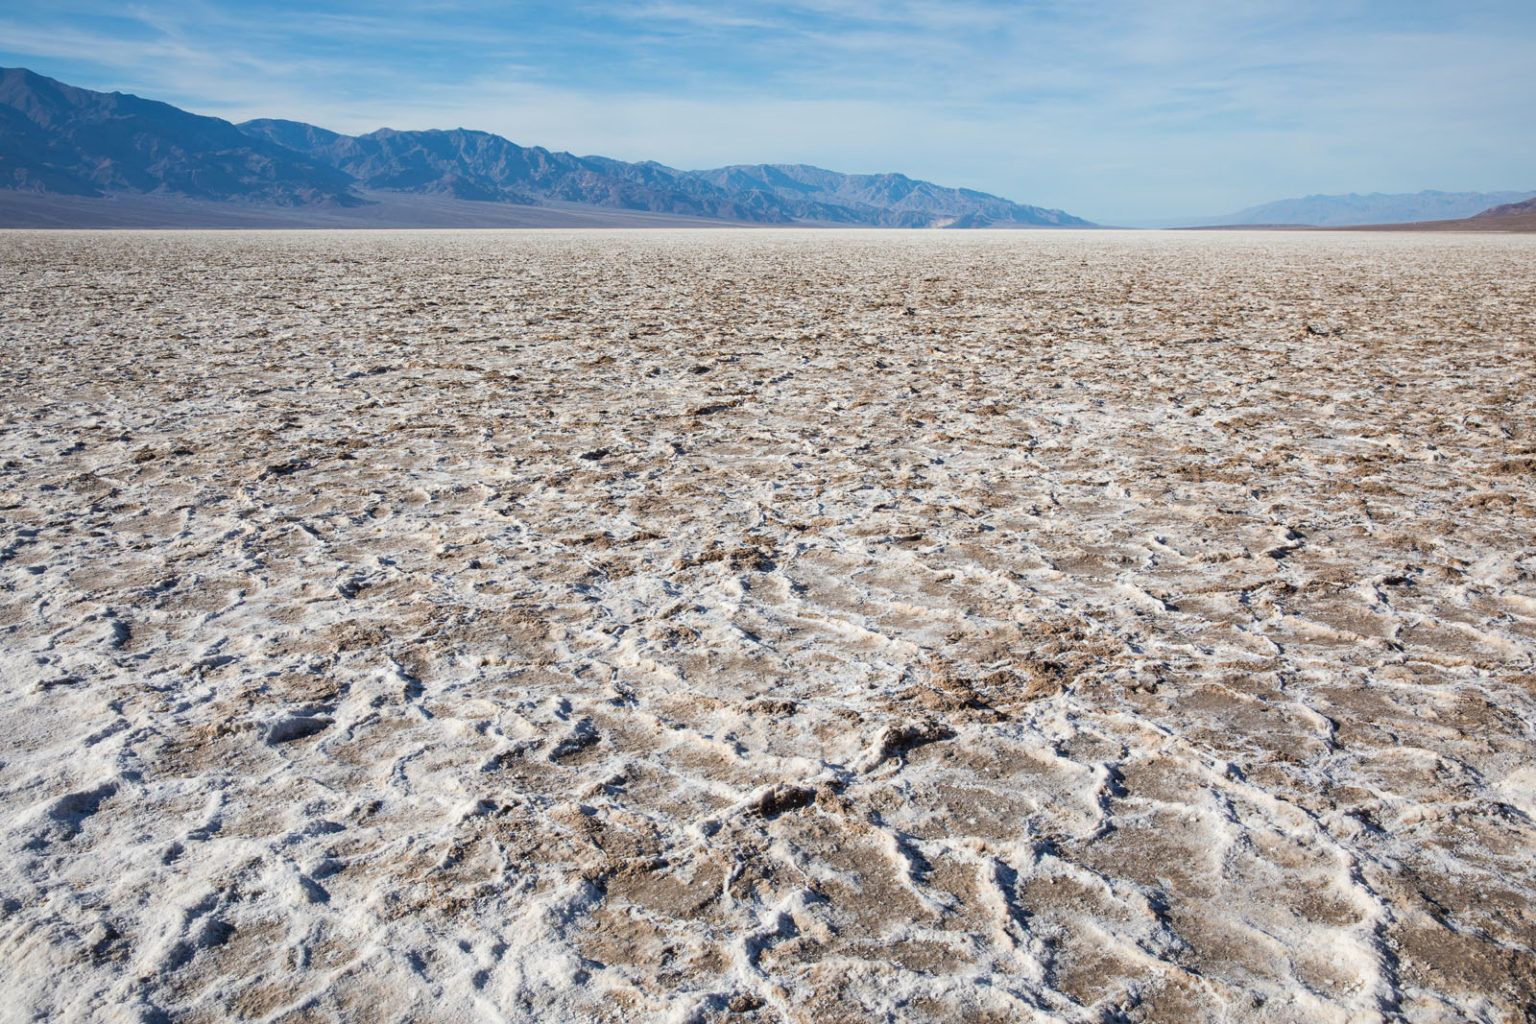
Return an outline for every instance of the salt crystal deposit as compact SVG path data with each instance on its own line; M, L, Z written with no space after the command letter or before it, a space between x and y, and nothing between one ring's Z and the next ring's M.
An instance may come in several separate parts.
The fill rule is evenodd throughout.
M0 956L7 1019L163 1021L1018 1021L1511 1022L1536 1011L1536 237L1454 235L661 231L394 233L7 233L0 236Z

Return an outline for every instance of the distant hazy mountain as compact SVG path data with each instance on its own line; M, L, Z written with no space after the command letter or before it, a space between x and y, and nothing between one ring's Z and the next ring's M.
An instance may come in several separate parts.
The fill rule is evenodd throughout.
M1487 209L1478 214L1478 218L1500 219L1520 217L1525 218L1536 216L1536 197L1522 201L1505 204Z
M1377 226L1375 230L1391 231L1412 230L1428 230L1454 232L1523 233L1536 232L1536 198L1500 205L1466 218L1431 222L1418 222L1407 224Z
M1409 194L1381 194L1315 195L1267 203L1220 217L1189 221L1189 226L1261 225L1304 225L1330 227L1421 222L1458 219L1472 216L1497 205L1516 202L1536 196L1536 191L1514 192L1448 192L1427 190Z
M637 163L524 147L494 134L470 130L378 131L352 137L294 121L261 119L237 125L132 96L77 89L23 69L0 69L0 189L50 196L112 197L121 201L108 214L90 204L32 201L17 196L0 203L0 219L31 223L141 223L161 210L176 223L251 223L248 211L229 219L187 200L293 207L375 208L375 216L345 215L363 225L475 222L474 207L452 207L452 203L486 203L549 208L597 207L616 211L766 224L806 223L912 227L1087 226L1080 218L970 190L948 188L894 174L850 175L799 165L743 166L690 173L652 162ZM133 196L165 196L176 203L126 202ZM274 215L274 224L293 226L291 214ZM485 223L508 223L507 216L487 213Z
M1519 202L1501 205L1485 211L1461 223L1475 225L1481 230L1536 232L1536 197Z
M119 93L106 94L72 87L22 69L0 69L0 186L66 195L97 196L109 192L168 193L206 199L255 201L283 205L318 203L355 203L349 178L332 168L286 148L253 139L223 120L190 114L172 106Z

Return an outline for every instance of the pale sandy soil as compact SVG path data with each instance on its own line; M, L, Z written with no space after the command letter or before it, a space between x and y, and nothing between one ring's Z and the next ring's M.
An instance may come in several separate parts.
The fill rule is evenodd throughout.
M1536 238L1325 234L967 234L712 232L707 234L0 234L0 962L5 1020L316 1021L1527 1021L1536 1008Z

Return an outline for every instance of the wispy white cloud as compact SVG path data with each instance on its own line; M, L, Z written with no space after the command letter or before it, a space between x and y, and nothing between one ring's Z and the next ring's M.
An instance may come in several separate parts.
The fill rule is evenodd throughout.
M1535 187L1536 139L1526 128L1536 86L1527 66L1536 42L1536 9L1510 0L1468 0L1460 5L1364 0L1216 3L1209 0L1036 0L1032 2L808 0L779 4L695 0L528 2L510 7L455 1L387 12L353 3L233 5L222 0L117 7L67 0L58 8L0 17L0 58L93 87L123 88L229 118L287 115L341 130L462 125L500 132L521 142L692 166L759 160L814 162L852 170L896 169L1112 220L1219 211L1289 194L1316 191Z

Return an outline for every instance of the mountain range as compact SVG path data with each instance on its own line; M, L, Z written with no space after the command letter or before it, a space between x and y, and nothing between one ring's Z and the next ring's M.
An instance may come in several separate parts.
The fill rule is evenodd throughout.
M1536 197L1487 209L1471 217L1438 221L1372 226L1371 230L1388 231L1412 230L1418 231L1490 232L1495 233L1527 233L1536 232Z
M1218 217L1182 222L1189 226L1232 226L1241 225L1339 227L1447 221L1475 216L1494 207L1536 197L1536 191L1478 192L1451 192L1426 190L1414 193L1398 194L1373 193L1369 194L1317 195L1279 200Z
M522 146L495 134L464 129L412 131L387 129L353 137L296 121L261 119L237 124L122 93L104 93L70 86L27 69L0 69L0 224L132 224L138 226L361 224L369 226L590 223L593 209L611 212L611 223L716 222L930 228L1091 226L1063 211L1022 204L974 190L946 187L896 174L845 174L804 165L744 165L697 171Z

